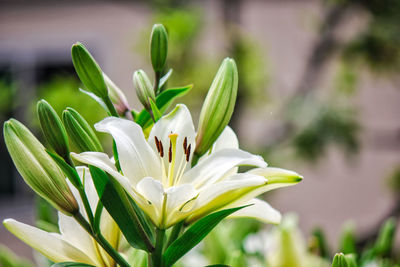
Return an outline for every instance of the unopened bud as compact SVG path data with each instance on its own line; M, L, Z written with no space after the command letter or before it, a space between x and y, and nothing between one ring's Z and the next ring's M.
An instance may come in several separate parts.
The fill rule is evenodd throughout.
M102 72L98 64L83 44L77 43L72 46L71 52L73 64L78 75L81 81L87 89L99 97L103 99L108 97L107 87L104 80Z
M79 152L92 151L102 152L103 150L101 145L95 133L86 120L75 110L71 108L67 108L62 115L62 119L69 137L72 143L79 151Z
M115 84L107 75L103 73L104 80L108 88L108 93L111 100L119 115L123 116L126 112L130 110L128 102L126 97L120 88L118 88Z
M45 199L57 209L68 215L75 214L79 209L77 202L71 191L61 170L48 154L43 146L24 125L14 119L11 119L4 123L4 137L7 148L17 169L27 184L39 195Z
M344 254L342 253L336 253L336 255L335 255L333 260L332 267L348 267L348 265Z
M212 145L225 128L229 122L233 112L236 100L238 85L238 72L234 59L226 58L222 63L211 85L201 110L198 131L196 138L196 148L195 153L198 158L209 150Z
M155 100L155 94L151 83L148 77L144 71L142 70L135 71L135 72L133 76L133 81L137 96L139 100L143 105L145 108L149 110L150 108L149 98Z
M61 120L56 112L48 102L44 100L40 100L37 104L37 113L41 128L44 136L47 142L54 151L59 155L64 158L69 158L69 146L68 141L67 134Z
M168 50L168 37L167 32L165 28L162 24L155 24L153 27L151 35L150 48L151 60L153 68L155 72L161 72L164 67L166 62Z

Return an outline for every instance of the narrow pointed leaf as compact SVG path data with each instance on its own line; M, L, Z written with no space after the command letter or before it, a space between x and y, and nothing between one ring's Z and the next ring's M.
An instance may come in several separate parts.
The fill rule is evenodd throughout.
M129 244L136 248L148 251L151 249L151 245L146 244L144 240L149 237L143 237L147 234L142 229L141 223L138 217L130 203L124 190L118 183L108 176L105 172L98 168L89 165L91 175L92 175L95 186L100 199L106 209L118 225L121 231L124 235Z
M183 87L178 88L174 88L168 89L159 94L156 98L156 104L158 108L161 112L162 114L165 112L175 99L184 95L192 88L192 85L188 85ZM136 117L136 123L137 123L143 127L148 126L148 125L151 121L151 119L150 114L146 111L148 110L143 109Z
M151 98L148 98L152 112L153 112L154 120L157 121L162 117L162 114L158 108L156 104Z
M100 232L100 221L103 208L103 205L101 201L100 200L97 204L97 205L96 209L93 223L93 227L95 232L98 233Z
M168 247L163 256L165 266L170 266L174 264L174 263L205 238L210 231L220 222L226 217L235 212L248 206L246 206L222 210L208 215L194 223L190 228L186 230L182 236L176 240Z

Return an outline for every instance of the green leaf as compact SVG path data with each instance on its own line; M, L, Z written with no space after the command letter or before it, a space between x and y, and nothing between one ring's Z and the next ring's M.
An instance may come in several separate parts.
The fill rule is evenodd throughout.
M83 263L71 262L59 262L61 263L56 263L51 266L52 267L93 267L95 266Z
M222 210L208 215L204 217L196 222L188 229L184 233L181 237L176 240L168 247L163 256L165 266L170 266L173 264L184 255L194 247L202 240L206 237L209 232L220 222L226 217L235 212L250 205L245 206L234 208Z
M161 112L162 114L165 112L175 99L184 95L193 87L192 85L188 85L183 87L175 88L168 89L159 94L156 98L156 104L158 108ZM151 121L150 113L146 112L148 111L144 109L137 115L136 119L136 123L137 123L143 127L148 126L148 125Z
M158 108L156 104L151 98L148 98L153 115L155 121L158 121L162 116L162 114Z
M76 169L72 167L68 164L65 161L65 160L58 155L46 149L46 151L53 159L61 169L67 177L76 188L78 188L82 187L82 183L78 173L77 173Z
M100 231L100 224L101 216L103 208L103 205L101 201L98 201L96 208L93 224L93 228L96 233L99 233Z
M93 178L93 181L100 199L106 209L118 225L121 231L124 235L129 244L135 248L148 251L152 249L152 245L145 242L145 240L149 240L148 234L144 231L141 222L130 203L127 195L122 187L112 178L108 176L105 172L98 168L89 165L90 172Z

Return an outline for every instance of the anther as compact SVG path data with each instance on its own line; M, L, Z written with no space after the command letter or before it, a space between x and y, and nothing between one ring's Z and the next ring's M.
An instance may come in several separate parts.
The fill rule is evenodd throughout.
M155 136L155 142L158 153L160 153L160 146L158 138Z
M184 140L183 145L184 153L187 154L187 137L185 137Z
M170 140L169 153L169 163L173 162L172 161L172 143Z
M164 151L163 147L162 142L160 139L158 143L159 145L160 153L160 157L163 157L164 155Z
M190 143L188 147L187 146L186 157L186 161L189 162L190 155L191 145Z

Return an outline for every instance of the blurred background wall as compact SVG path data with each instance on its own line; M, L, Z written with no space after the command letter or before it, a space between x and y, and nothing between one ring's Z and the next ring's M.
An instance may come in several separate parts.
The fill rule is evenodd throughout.
M276 208L283 212L294 211L299 214L301 228L309 233L315 226L322 226L327 232L329 240L336 243L342 224L349 220L355 221L361 242L374 234L379 223L390 214L397 216L400 210L398 188L400 187L398 169L400 165L400 98L398 69L400 60L399 29L393 27L400 16L398 1L341 1L304 0L292 1L257 0L153 1L90 1L0 0L0 119L2 123L12 116L23 121L34 129L37 125L34 104L39 98L45 98L59 111L71 105L89 118L92 124L102 117L102 111L90 100L78 92L79 84L70 59L70 46L77 41L83 42L93 54L103 69L125 92L132 107L141 108L133 91L132 78L133 71L142 68L150 73L147 44L152 24L161 21L167 26L170 37L169 67L174 69L171 86L194 82L194 88L184 100L189 103L195 113L203 103L197 99L204 96L222 59L230 55L238 61L240 80L240 92L234 118L231 124L237 131L242 147L263 155L269 164L296 170L306 178L300 185L266 196ZM34 207L33 195L16 173L1 137L0 146L0 219L11 217L33 224L37 213ZM32 257L30 250L0 226L0 242L14 250L17 254Z

